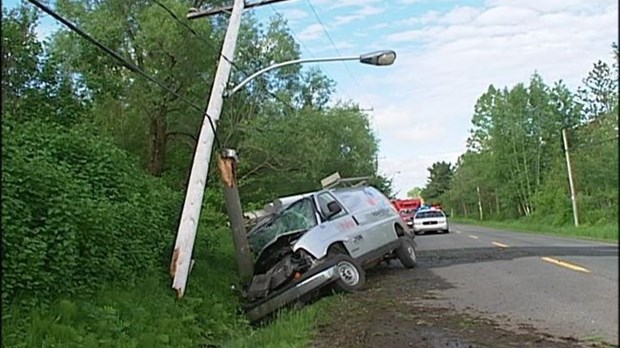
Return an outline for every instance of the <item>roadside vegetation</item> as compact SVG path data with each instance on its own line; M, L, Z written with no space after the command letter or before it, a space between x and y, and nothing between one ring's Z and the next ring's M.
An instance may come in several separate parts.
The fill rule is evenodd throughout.
M444 162L434 163L429 169L429 181L424 188L410 191L413 195L418 194L431 203L440 203L446 212L452 213L453 218L476 223L534 231L618 241L618 158L618 45L613 43L611 63L601 60L597 61L576 91L570 90L561 80L549 85L535 72L529 82L509 87L489 86L487 91L476 102L466 151L455 164ZM574 227L569 181L561 129L567 129L567 139L576 196L580 227Z
M302 347L308 342L322 304L294 312L286 312L265 328L252 328L239 309L235 263L216 165L212 165L195 248L196 261L184 299L177 301L167 273L193 152L204 113L132 72L69 30L61 29L43 42L37 35L38 11L23 3L13 10L3 7L2 34L2 269L2 341L8 347ZM337 171L344 176L374 175L373 184L389 194L390 182L376 174L378 143L366 116L353 102L333 100L334 83L318 69L301 70L295 65L266 74L226 101L218 130L219 145L237 149L241 159L238 175L242 202L249 210L276 197L317 189L322 178ZM140 2L110 0L93 2L55 1L56 10L116 52L199 106L207 101L226 24L217 18L189 22L184 19L187 9L202 2L165 0ZM259 25L249 12L245 15L232 80L237 81L270 62L299 58L299 49L282 18L275 17L266 25ZM170 15L167 9L197 33L197 37Z
M507 220L503 221L491 220L484 220L461 218L458 217L450 220L456 223L468 224L501 229L512 231L536 233L540 233L559 236L572 237L602 241L618 242L618 225L613 223L596 225L581 225L578 227L568 224L564 226L556 226L535 221L529 222L523 219L519 220Z

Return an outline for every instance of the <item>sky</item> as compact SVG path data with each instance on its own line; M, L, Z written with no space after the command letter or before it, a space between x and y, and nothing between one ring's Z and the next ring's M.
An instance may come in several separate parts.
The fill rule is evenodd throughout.
M475 103L490 84L501 87L527 82L534 72L538 72L548 84L561 80L574 91L597 60L611 61L612 42L618 42L618 2L613 0L390 0L290 0L249 10L263 22L277 14L286 18L293 35L300 45L302 58L353 56L377 50L388 49L396 51L397 57L393 66L377 67L351 62L321 63L320 68L337 83L335 98L356 101L367 112L380 143L379 172L392 179L397 196L405 197L408 190L426 185L429 167L436 161L454 162L465 150ZM38 31L43 38L58 27L48 16L41 21ZM18 1L3 1L3 6L13 7Z

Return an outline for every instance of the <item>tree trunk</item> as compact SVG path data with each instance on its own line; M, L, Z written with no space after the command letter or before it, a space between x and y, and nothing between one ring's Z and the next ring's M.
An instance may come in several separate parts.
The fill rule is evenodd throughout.
M498 192L496 188L495 193L495 197L496 211L498 216L500 216L500 206Z
M161 176L163 173L165 163L166 147L166 138L167 124L165 120L165 112L163 110L150 118L149 133L148 166L148 170L151 175L157 176Z

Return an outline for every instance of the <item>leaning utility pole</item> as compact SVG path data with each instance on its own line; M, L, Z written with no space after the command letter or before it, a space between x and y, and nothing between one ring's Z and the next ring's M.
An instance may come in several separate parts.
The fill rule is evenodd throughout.
M562 128L562 138L564 147L564 151L566 160L568 176L572 206L575 227L579 226L578 214L576 197L572 172L569 150L567 138L566 128Z
M185 291L188 276L193 262L191 258L209 171L209 166L219 118L221 113L223 99L229 78L242 16L244 9L256 7L285 1L287 0L261 0L253 3L245 4L245 0L234 0L233 5L203 11L193 10L187 15L187 19L195 19L222 13L231 13L219 60L207 108L196 147L192 166L171 263L170 268L170 273L173 278L172 288L176 290L178 299L182 297ZM248 271L248 255L236 255L240 276L244 279L244 273ZM233 239L235 243L245 238L245 231L243 231L243 238L238 238L239 229L233 227ZM227 200L227 209L240 210L240 204ZM247 242L235 246L236 250L244 252L248 251ZM238 216L237 212L231 215L229 210L229 217Z
M244 0L234 0L227 30L224 41L207 108L201 128L195 152L179 226L170 270L173 281L172 288L176 291L178 299L182 297L184 293L190 268L193 249L207 181L213 144L215 137L215 132L221 112L223 101L223 97L229 78L242 16L245 4ZM215 11L208 11L214 14L219 12ZM197 18L195 14L189 14L192 15Z

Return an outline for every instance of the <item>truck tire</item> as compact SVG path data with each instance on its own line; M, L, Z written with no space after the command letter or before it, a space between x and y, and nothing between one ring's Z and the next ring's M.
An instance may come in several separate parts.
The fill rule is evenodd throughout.
M339 246L331 247L328 253L329 256L337 257L341 259L337 264L337 270L339 277L333 284L333 289L337 292L353 292L362 290L365 283L365 272L363 268Z
M413 242L409 238L405 237L400 237L400 246L396 250L396 254L398 258L405 268L414 268L417 264L417 256Z

